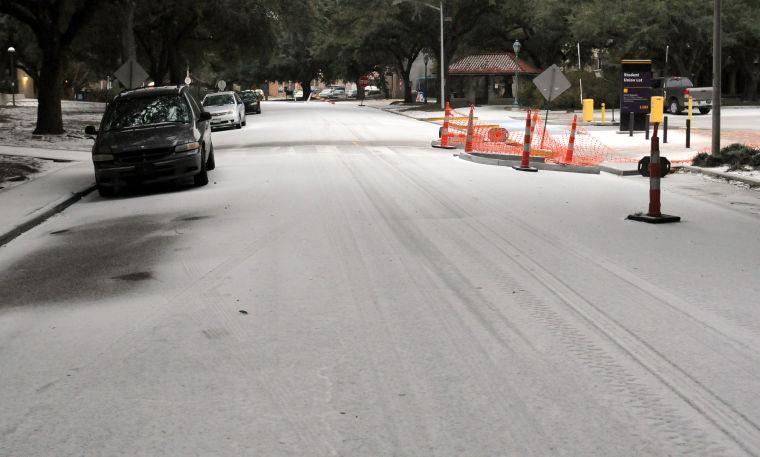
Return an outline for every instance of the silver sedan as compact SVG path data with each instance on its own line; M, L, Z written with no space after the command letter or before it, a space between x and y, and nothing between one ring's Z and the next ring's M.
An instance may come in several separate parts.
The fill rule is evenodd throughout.
M237 93L230 91L219 92L208 94L204 97L202 104L205 110L209 112L212 116L211 125L212 129L224 127L231 127L240 128L246 125L245 105Z

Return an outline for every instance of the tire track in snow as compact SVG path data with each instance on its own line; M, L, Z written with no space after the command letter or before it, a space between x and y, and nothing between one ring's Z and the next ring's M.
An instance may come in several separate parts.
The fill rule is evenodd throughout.
M635 361L655 378L749 454L755 456L760 448L760 429L757 425L646 342L630 331L595 304L588 301L559 278L539 264L531 260L529 255L501 234L472 217L462 220L471 233L476 233L485 239L498 240L493 246L527 276L526 280L534 279L543 285L544 289L575 313L578 319L597 331ZM658 414L644 416L663 432L670 440L676 434L678 443L699 443L707 447L701 450L721 450L717 443L704 441L704 433L691 427L688 419L675 417L672 410L663 406L663 401L656 393L648 392L644 384L630 383L636 378L619 366L611 356L602 356L604 350L591 344L583 332L559 318L553 310L545 305L533 305L535 313L548 325L560 330L568 343L576 348L577 354L594 368L605 373L604 379L615 384L620 391L630 396L633 403L639 403L645 410L658 409ZM435 200L458 208L463 213L468 214L467 210L449 196L452 190L445 192L435 186L428 176L410 171L408 167L393 162L394 151L384 148L389 154L384 155L386 164L399 176L405 176L408 181ZM543 231L531 227L531 231L521 235L535 237ZM685 429L673 428L670 423L688 427Z
M398 250L409 254L422 250L407 270L417 270L409 277L419 276L421 271L429 271L431 283L419 285L419 293L424 296L424 303L447 303L445 298L431 292L432 279L444 279L450 290L458 292L459 303L479 303L464 292L457 275L450 268L444 275L443 257L430 243L420 243L426 236L403 221L411 217L383 191L388 189L388 182L374 170L378 160L373 155L343 160L344 165L350 170L359 189L366 197L378 215L374 220L384 221L385 228L394 239L393 243L404 247ZM527 413L528 409L509 379L504 376L503 369L488 356L489 352L471 332L469 325L456 316L456 311L431 307L432 314L439 320L451 340L458 343L451 349L459 355L453 359L465 364L469 373L479 373L478 380L488 390L490 399L498 399L498 402L489 402L490 414L496 417L515 415L518 410L522 421L513 422L503 431L514 436L509 441L513 443L551 441L550 435L541 430L542 426ZM522 337L516 334L508 339L496 330L487 317L471 306L470 310L482 327L508 351L514 351L515 336L519 342ZM539 450L522 446L520 455L542 455ZM436 217L425 208L418 208L427 217ZM518 345L527 346L530 342L522 341ZM462 338L462 333L469 334L469 338Z

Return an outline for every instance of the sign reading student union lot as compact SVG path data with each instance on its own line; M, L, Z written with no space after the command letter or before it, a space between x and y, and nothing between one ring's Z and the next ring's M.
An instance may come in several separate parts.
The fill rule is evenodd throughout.
M650 112L651 97L652 89L651 90L652 81L651 60L621 60L621 113L629 113L646 114Z

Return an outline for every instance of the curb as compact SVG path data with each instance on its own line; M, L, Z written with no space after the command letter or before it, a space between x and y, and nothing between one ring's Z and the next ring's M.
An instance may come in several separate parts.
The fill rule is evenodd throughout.
M366 105L365 106L384 112L405 117L411 119L419 121L439 125L434 122L430 121L429 118L419 118L402 113L404 112L394 110L386 109L385 108Z
M599 167L601 171L611 174L619 176L630 176L639 175L638 169L623 169L614 167L607 165L600 165Z
M711 170L700 167L689 165L684 165L679 167L680 169L713 177L725 179L729 181L737 181L752 187L760 187L760 179L739 176L724 172Z
M536 162L531 162L531 166L540 170L552 171L569 172L585 174L600 174L600 167L580 167L580 166L552 164ZM458 155L459 159L475 163L483 164L487 165L506 166L510 167L514 166L518 166L522 163L518 160L506 160L475 156L461 151Z
M56 201L34 211L30 216L10 230L0 235L0 246L3 246L22 234L45 221L54 215L63 211L94 190L96 186L92 184L80 191L71 193L61 198Z

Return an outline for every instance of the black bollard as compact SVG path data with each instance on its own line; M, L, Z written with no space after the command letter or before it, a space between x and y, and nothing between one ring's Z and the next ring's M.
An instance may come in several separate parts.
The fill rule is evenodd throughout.
M645 119L645 139L649 140L650 138L650 131L649 133L650 125L650 115L647 115Z
M663 133L663 143L668 143L668 117L666 116L664 116Z
M629 114L629 137L631 137L633 136L634 126L634 113L632 112L630 113Z
M691 123L691 119L687 119L686 122L686 148L690 148L690 141Z

